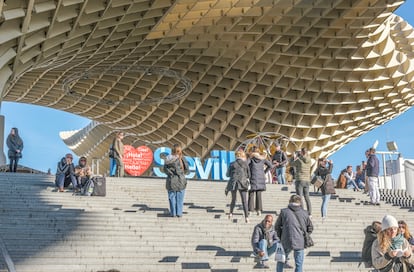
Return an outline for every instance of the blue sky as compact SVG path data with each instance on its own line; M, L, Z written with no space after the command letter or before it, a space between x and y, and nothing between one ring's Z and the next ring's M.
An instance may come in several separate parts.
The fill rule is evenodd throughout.
M88 119L64 112L42 107L18 103L2 102L0 113L5 116L5 139L13 126L17 127L24 142L23 157L20 162L22 165L46 172L50 168L54 174L58 160L66 153L71 152L59 137L59 131L77 130L82 128L89 123ZM414 109L412 108L396 118L356 139L345 146L330 157L334 162L334 177L338 174L340 170L349 165L355 166L359 164L365 159L364 152L367 148L373 145L376 140L379 142L377 150L382 151L387 151L386 142L395 141L404 158L410 159L414 159L414 152L412 136L414 133ZM395 12L414 26L414 0L408 0ZM6 153L8 148L4 144Z

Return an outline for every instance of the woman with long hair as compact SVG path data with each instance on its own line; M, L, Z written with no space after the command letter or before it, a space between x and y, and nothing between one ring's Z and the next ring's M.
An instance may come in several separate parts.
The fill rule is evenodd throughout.
M171 217L182 217L183 213L185 191L187 184L187 180L185 175L189 173L189 165L182 152L182 147L178 144L174 144L170 155L165 158L164 171L167 175L166 184L166 188L168 192L168 196L170 209L170 213Z
M10 133L7 138L6 143L9 150L8 151L8 155L10 162L9 171L12 172L16 172L17 170L18 162L20 158L22 158L23 141L19 135L18 129L14 127L14 128L11 129Z
M226 187L225 191L226 195L231 191L231 199L230 208L229 219L233 219L233 211L235 206L237 195L237 191L239 191L243 208L246 223L250 222L249 221L248 214L248 200L247 196L249 187L250 169L246 161L247 160L245 152L243 150L239 150L235 152L236 160L230 164L226 174L230 178Z
M378 238L374 242L371 250L373 266L383 272L407 272L410 265L414 264L414 257L409 243L399 231L399 226L397 220L392 215L386 215L382 220L382 230L378 234Z
M320 176L324 181L320 188L322 193L322 199L321 212L322 220L325 221L327 216L327 213L328 203L331 197L331 195L336 193L335 190L332 179L331 175L333 167L333 162L330 160L325 159L327 158L319 158L318 161L318 166L314 173L315 176Z
M398 223L399 230L400 232L409 243L411 247L411 248L414 252L414 238L410 231L407 223L403 220L399 220Z

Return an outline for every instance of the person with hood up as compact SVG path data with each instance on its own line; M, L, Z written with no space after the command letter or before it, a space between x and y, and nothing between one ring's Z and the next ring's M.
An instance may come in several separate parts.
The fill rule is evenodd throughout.
M409 266L414 264L414 256L409 243L399 231L398 221L391 215L385 215L382 220L382 230L378 234L378 238L374 242L371 250L373 268L386 272L408 272Z
M266 159L266 153L260 152L258 148L254 146L251 151L250 156L248 163L250 170L250 178L251 188L249 192L249 198L248 202L250 214L255 210L259 216L263 210L262 199L262 191L266 191L266 180L265 176L272 168L272 163Z
M64 192L64 187L66 187L71 183L72 183L73 189L76 193L80 191L75 174L75 169L73 161L73 157L72 154L68 153L59 161L57 165L57 169L55 183L58 188L59 193L60 192Z
M8 151L8 157L10 161L9 170L9 172L16 172L17 170L18 162L21 157L22 159L23 141L19 135L18 129L16 128L12 128L7 138L6 143L9 150Z
M301 196L297 195L292 195L290 198L289 203L287 208L282 209L275 224L275 228L277 235L281 240L286 256L287 261L289 255L293 250L295 265L295 272L303 272L305 240L304 235L305 230L309 234L311 234L313 230L313 225L307 211L304 210L301 205ZM282 272L284 268L293 268L286 263L278 262L277 261L276 272Z
M182 217L183 213L184 199L187 182L185 175L189 172L189 168L188 163L182 153L182 149L180 145L174 144L171 154L165 158L164 171L167 176L166 183L166 188L168 192L168 196L170 209L170 213L171 217Z

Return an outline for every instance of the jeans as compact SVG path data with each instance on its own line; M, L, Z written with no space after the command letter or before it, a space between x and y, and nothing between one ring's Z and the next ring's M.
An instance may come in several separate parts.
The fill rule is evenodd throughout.
M295 268L294 272L302 272L303 268L304 256L304 249L300 249L302 250L293 250L294 254ZM283 272L284 267L284 263L280 262L277 262L276 271L277 272ZM288 256L292 250L287 250L285 251L286 257L287 260L288 258Z
M241 198L242 204L243 209L245 218L249 217L248 216L248 210L247 195L247 191L245 191L239 190ZM230 213L233 213L237 197L237 191L235 190L236 191L231 191L232 201L231 199L230 209Z
M286 184L285 173L286 171L286 167L284 166L282 167L277 167L276 169L276 173L277 179L279 184Z
M112 178L113 177L116 175L116 162L114 158L110 158L110 168L109 172L110 170L109 174Z
M62 174L58 174L56 177L55 183L57 187L62 188L64 187L64 183L66 175L66 173L60 173ZM78 187L77 184L77 180L75 175L74 174L70 174L69 176L73 187L74 189Z
M327 211L328 203L331 197L331 194L325 194L327 195L323 195L322 197L321 214L323 218L327 216Z
M379 180L378 177L368 177L369 191L369 195L371 200L372 201L370 202L375 204L380 202L379 184Z
M277 244L275 241L271 247L268 247L268 244L266 239L263 239L259 241L258 248L265 253L263 257L262 256L261 261L268 261L270 256L275 253L277 245Z
M116 163L116 172L118 177L124 177L125 174L124 169L124 165L123 161L119 158L116 158L114 159Z
M296 194L301 196L303 198L301 199L305 198L305 200L307 208L309 215L312 215L311 200L310 202L309 191L309 182L303 181L296 181ZM303 204L303 199L302 201L302 207L304 208Z
M184 201L185 190L181 190L183 191L168 191L168 195L170 210L170 215L174 217L177 216L181 217L183 213L183 209Z
M19 158L15 157L17 158L10 158L9 172L16 172L17 170L17 169Z

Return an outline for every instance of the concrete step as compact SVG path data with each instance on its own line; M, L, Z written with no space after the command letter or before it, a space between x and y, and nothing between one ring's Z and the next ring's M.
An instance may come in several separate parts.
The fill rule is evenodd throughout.
M233 220L227 218L230 198L224 195L225 182L189 181L186 192L183 218L172 218L168 216L168 203L164 180L151 178L107 178L107 197L90 197L74 195L69 191L62 193L54 192L54 177L45 175L0 174L0 200L0 234L8 249L18 271L105 271L112 269L123 271L252 271L255 263L251 255L250 237L254 225L260 222L266 213L274 214L275 219L281 209L286 207L290 195L294 193L294 187L269 184L263 194L265 211L262 216L252 215L250 224L245 222L239 201ZM404 219L412 226L414 218L409 210L385 204L378 207L364 205L369 199L366 194L345 190L337 190L338 196L330 200L328 211L328 220L322 223L320 214L321 197L314 191L311 195L313 217L315 246L306 250L305 271L368 271L358 267L358 258L363 242L363 229L374 220L379 220L388 213ZM274 271L274 262L269 263Z

